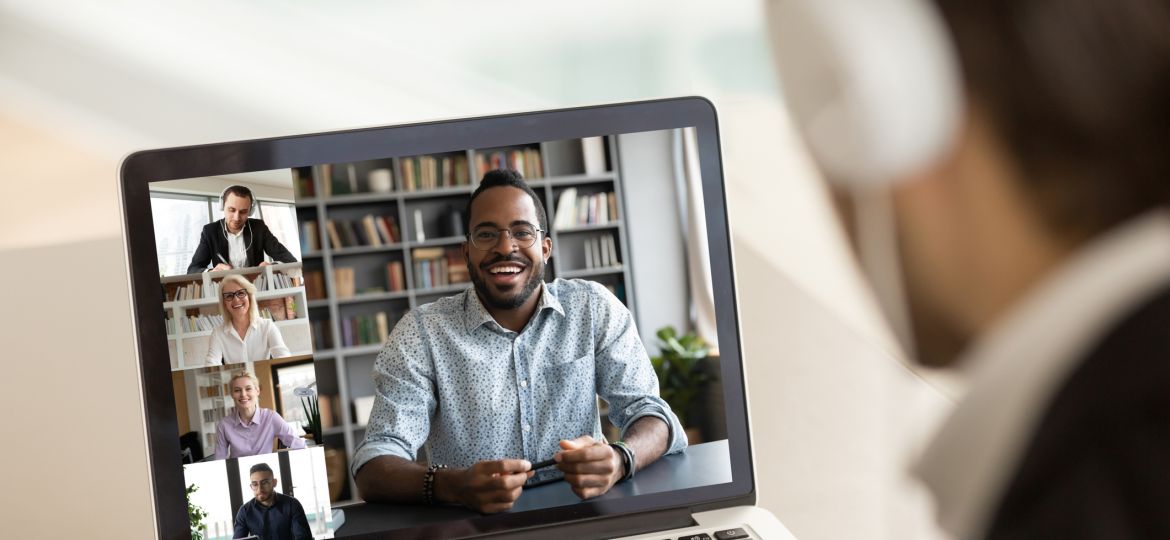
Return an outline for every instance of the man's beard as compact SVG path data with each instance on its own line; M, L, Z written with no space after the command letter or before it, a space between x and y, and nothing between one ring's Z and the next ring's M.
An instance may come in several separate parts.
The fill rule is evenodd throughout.
M520 254L512 254L508 256L498 256L481 264L479 268L473 267L468 258L467 263L468 271L478 294L482 301L492 308L504 310L516 309L529 299L543 281L545 267L542 260L534 262ZM531 270L530 276L519 292L503 299L495 296L481 273L487 272L485 267L505 261L516 262L525 265L527 270Z

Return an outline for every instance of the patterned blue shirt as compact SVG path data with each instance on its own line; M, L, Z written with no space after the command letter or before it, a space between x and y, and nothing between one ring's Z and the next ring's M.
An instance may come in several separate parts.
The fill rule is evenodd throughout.
M544 285L534 316L519 333L502 328L482 305L474 289L421 306L405 315L393 330L373 367L376 395L365 438L355 452L351 471L355 474L368 460L387 454L413 461L424 444L431 463L463 468L484 460L523 458L533 462L550 458L559 450L558 441L587 435L602 439L597 396L609 403L609 420L623 432L639 418L650 415L664 420L670 429L667 453L679 452L688 445L685 434L669 405L658 396L658 381L628 309L603 286L593 281L559 279ZM563 476L556 468L541 469L530 482L539 482Z

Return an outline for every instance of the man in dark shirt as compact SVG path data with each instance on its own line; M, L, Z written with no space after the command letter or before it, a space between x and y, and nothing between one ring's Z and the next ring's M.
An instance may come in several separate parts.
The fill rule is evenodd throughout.
M258 463L250 468L250 486L255 498L241 506L235 518L233 538L242 538L253 535L263 540L309 540L313 538L303 507L296 499L276 492L277 481L271 468L266 463Z

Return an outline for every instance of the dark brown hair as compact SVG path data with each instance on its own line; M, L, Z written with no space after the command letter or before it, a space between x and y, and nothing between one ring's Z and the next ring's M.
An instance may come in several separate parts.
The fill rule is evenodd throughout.
M937 0L955 41L971 103L986 112L1020 171L1026 189L1049 228L1058 235L1085 238L1154 207L1170 202L1170 2L1161 0Z

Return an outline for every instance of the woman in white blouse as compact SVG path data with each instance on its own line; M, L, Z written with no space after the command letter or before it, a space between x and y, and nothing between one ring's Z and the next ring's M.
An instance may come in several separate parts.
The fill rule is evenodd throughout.
M224 320L223 324L212 331L209 348L206 359L208 365L228 364L290 356L290 351L285 344L279 330L271 320L261 318L255 301L256 290L251 282L239 275L228 275L220 282L220 309Z

